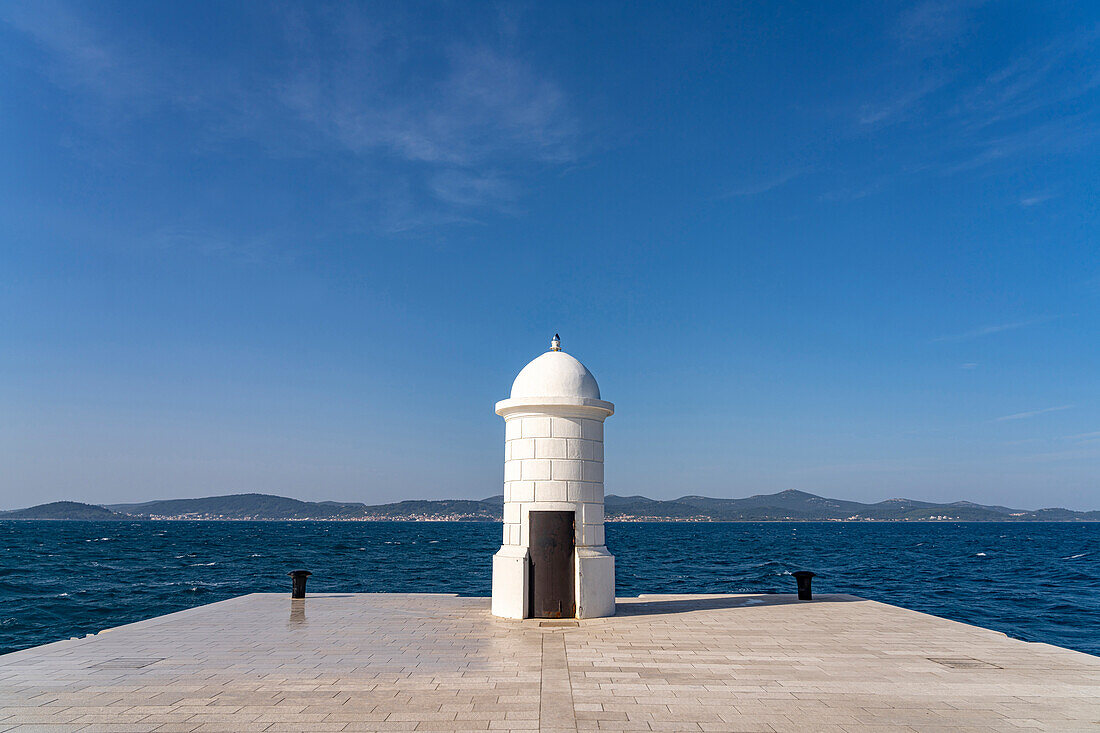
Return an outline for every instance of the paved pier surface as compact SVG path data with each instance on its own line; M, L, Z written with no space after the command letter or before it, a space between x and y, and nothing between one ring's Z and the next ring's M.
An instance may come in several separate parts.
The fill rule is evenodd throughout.
M440 595L320 594L296 602L283 595L254 594L110 630L97 635L0 656L0 731L210 731L557 730L759 731L1100 730L1100 658L1047 645L1021 642L991 631L849 596L832 595L801 603L786 595L654 596L620 600L618 617L574 622L507 621L490 617L488 600Z

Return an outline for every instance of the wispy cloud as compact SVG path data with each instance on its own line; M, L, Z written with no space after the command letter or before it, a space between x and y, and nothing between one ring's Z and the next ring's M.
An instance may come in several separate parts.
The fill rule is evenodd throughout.
M1072 409L1076 405L1069 404L1045 408L1037 410L1016 413L995 418L992 422L1002 422L1019 420L1033 417L1049 413Z
M923 0L901 11L898 16L894 25L894 33L903 43L912 44L927 45L957 38L965 28L968 13L982 2L971 0Z
M284 249L274 247L274 237L255 234L242 238L223 232L212 231L205 228L191 228L179 226L165 226L154 232L150 238L151 244L158 249L198 254L249 263L269 262L275 260L285 260L289 255Z
M891 35L900 52L892 61L897 65L888 76L889 88L883 90L871 101L865 101L856 108L856 119L861 128L870 129L908 121L922 112L924 101L953 84L957 75L952 69L929 63L927 59L944 55L945 47L959 43L965 36L965 30L973 10L982 3L963 0L924 0L900 11L892 24Z
M57 83L95 88L102 94L126 94L140 75L140 70L125 67L99 35L64 3L46 1L41 3L28 3L14 2L6 4L0 14L0 20L35 40L48 59L46 70ZM120 87L110 82L123 82L127 76L129 80Z
M1100 446L1081 445L1069 449L1025 454L1013 457L1015 461L1023 463L1050 463L1066 461L1084 461L1094 462L1096 458L1100 456Z
M915 86L883 101L863 105L860 110L858 116L859 123L864 126L874 126L889 122L894 122L906 119L909 113L914 112L919 103L931 94L944 86L946 80L942 78L932 78L917 82Z
M102 33L92 5L78 10L66 4L11 3L0 10L0 18L29 40L50 80L94 108L96 113L73 115L86 123L116 126L163 112L188 115L196 151L215 150L243 140L259 143L275 156L322 156L330 152L348 154L362 166L350 179L385 178L385 191L372 198L376 222L402 221L400 228L471 219L481 210L511 211L525 188L523 181L540 170L574 163L581 154L582 129L575 109L563 87L523 56L513 38L519 22L514 16L489 12L476 32L424 36L414 10L375 11L357 6L291 8L255 6L272 15L265 22L283 29L283 63L261 64L236 56L190 56L185 49L164 46L150 35L123 38ZM364 195L378 187L366 185Z
M1100 143L1100 125L1090 97L1100 86L1100 72L1094 50L1100 38L1100 26L1088 27L1037 43L1008 49L1006 62L990 71L978 72L969 46L982 25L980 17L985 3L926 0L899 12L891 31L898 52L888 60L884 73L868 72L868 80L861 79L860 96L846 110L854 124L851 133L864 138L904 130L907 138L882 162L891 166L894 177L927 174L953 176L982 170L1023 165L1039 156L1076 155ZM1026 208L1054 197L1046 191L1021 196L1017 203Z
M1042 444L1047 446L1062 443L1073 443L1079 445L1086 445L1094 443L1100 443L1100 431L1090 432L1059 436L1051 436L1023 438L1009 441L1003 441L1002 445L1010 446Z
M894 174L873 178L855 186L844 186L825 191L818 197L822 201L831 203L838 202L851 202L866 198L878 192L897 178Z
M438 80L424 80L422 91L393 97L374 80L338 64L297 76L285 88L280 101L301 118L352 152L363 153L383 151L413 162L448 165L473 165L491 159L515 162L566 162L574 160L578 128L561 89L519 60L488 48L459 46L442 54L449 71Z
M1086 443L1084 442L1092 443L1090 442L1100 441L1100 431L1081 433L1060 437L1063 440Z
M980 128L1027 115L1077 98L1100 86L1100 74L1090 58L1095 44L1100 37L1100 26L1055 38L1041 46L1025 49L1004 66L962 92L955 113L974 128Z
M931 343L942 342L962 342L1008 331L1019 329L1053 320L1058 316L1045 316L1010 322L990 325L959 333L942 336L932 339Z
M1093 27L1058 37L1040 46L1021 49L1008 64L975 82L959 88L954 107L948 109L944 123L954 128L962 161L956 170L965 170L1038 152L1078 152L1100 136L1094 116L1073 103L1100 86L1100 73L1093 55L1095 44L1100 37L1100 28ZM1034 196L1032 206L1050 197Z
M744 181L734 186L715 197L716 200L756 196L779 188L805 173L804 169L798 168L762 178L752 181Z
M1028 196L1022 197L1019 201L1020 206L1027 208L1032 207L1052 199L1054 198L1054 194L1046 193L1036 194Z
M1016 123L1010 131L995 135L988 131L969 132L960 131L957 136L958 143L942 155L941 160L929 168L946 176L987 168L992 165L1018 163L1036 155L1079 154L1100 139L1100 131L1091 113L1054 115L1048 121Z
M503 206L514 200L518 194L512 183L505 178L492 172L479 172L459 169L443 170L432 177L429 183L431 190L442 201L463 207L474 207L489 202L495 202Z

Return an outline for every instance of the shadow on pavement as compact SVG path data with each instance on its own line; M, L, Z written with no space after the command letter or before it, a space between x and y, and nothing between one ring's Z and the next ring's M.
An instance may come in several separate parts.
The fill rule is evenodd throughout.
M693 597L671 596L640 596L636 598L618 599L616 605L616 616L630 616L661 615L706 610L729 609L779 605L851 602L863 601L864 599L845 594L815 594L813 601L799 601L796 594L746 594L733 596L697 596Z

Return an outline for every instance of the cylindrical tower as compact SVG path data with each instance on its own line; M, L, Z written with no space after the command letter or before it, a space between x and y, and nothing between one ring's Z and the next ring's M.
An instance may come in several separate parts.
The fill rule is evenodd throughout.
M533 360L516 376L509 399L496 403L496 413L505 419L504 526L503 545L493 559L492 614L510 618L545 617L588 618L614 615L614 558L606 549L604 536L603 423L614 411L614 404L601 399L597 382L584 364L562 351L556 334L550 350Z

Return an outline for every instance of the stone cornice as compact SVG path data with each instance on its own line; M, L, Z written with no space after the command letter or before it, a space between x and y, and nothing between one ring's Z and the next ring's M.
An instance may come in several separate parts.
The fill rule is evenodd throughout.
M603 420L614 413L614 405L610 402L593 398L557 397L541 397L535 398L506 399L496 403L495 412L503 418L518 414L532 414L587 418Z

